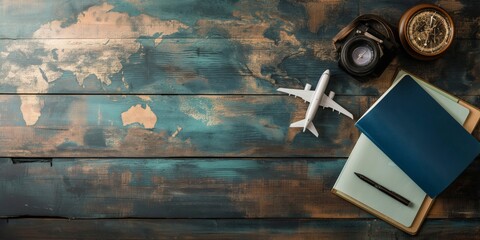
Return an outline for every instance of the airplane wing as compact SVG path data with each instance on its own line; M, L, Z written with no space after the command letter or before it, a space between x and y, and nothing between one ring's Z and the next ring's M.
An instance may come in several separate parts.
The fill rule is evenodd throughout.
M314 93L314 91L310 90L291 89L289 88L278 88L277 91L278 91L290 94L288 95L293 95L297 97L301 97L304 100L308 102L310 102Z
M353 119L353 115L337 103L325 94L324 94L319 105L325 107L332 108L332 109L337 111Z

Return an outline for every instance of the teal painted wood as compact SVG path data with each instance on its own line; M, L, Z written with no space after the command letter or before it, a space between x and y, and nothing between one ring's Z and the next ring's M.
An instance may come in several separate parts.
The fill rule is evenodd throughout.
M303 88L307 82L315 87L319 78L325 69L330 69L333 74L328 88L341 95L378 95L378 88L385 89L390 83L387 79L363 86L339 69L335 60L335 52L329 40L310 41L304 44L276 43L269 39L258 40L254 39L239 40L221 39L165 39L155 47L153 40L145 40L141 44L132 39L108 40L47 39L29 40L8 40L0 41L0 60L0 91L4 93L55 94L81 93L86 94L128 93L133 94L278 94L276 89L280 87ZM65 48L68 54L60 54Z
M372 218L369 214L336 196L330 192L345 163L345 159L292 158L242 159L229 158L201 159L194 158L184 159L113 159L53 159L52 163L33 163L13 164L10 159L0 159L0 216L5 217L30 216L77 218L276 218ZM479 196L478 188L480 161L476 160L437 200L429 214L429 218L479 218L478 202Z
M352 206L329 192L344 163L344 159L267 159L263 160L243 159L54 159L51 166L47 163L12 164L9 159L1 159L0 164L0 192L0 216L6 217L21 216L55 216L73 218L123 218L127 217L144 218L229 218L298 217L302 218L315 217L369 217L369 215Z
M478 95L480 78L476 67L480 59L480 46L473 40L456 40L451 48L443 58L432 62L422 62L400 53L398 58L380 78L363 85L338 68L336 60L336 53L329 40L305 41L298 45L283 44L277 45L271 40L185 39L165 39L155 47L153 41L145 40L141 45L133 40L107 40L43 39L41 40L8 40L0 41L0 69L0 91L4 93L53 94L121 94L125 93L134 94L278 94L276 89L280 87L302 88L308 82L315 87L322 72L327 68L333 72L328 88L340 95L367 95L378 96L390 86L392 75L397 67L404 68L431 81L456 95ZM67 46L68 54L58 55Z
M354 125L354 121L328 109L319 112L314 122L320 134L319 139L309 133L302 133L300 129L288 128L291 122L303 119L308 105L301 100L286 95L270 96L204 96L74 95L2 95L0 111L0 156L9 157L111 157L224 156L260 157L295 156L344 157L348 155L359 134ZM345 97L339 96L336 101L350 111L358 118L370 103L368 97Z
M146 1L135 4L128 1L118 1L96 5L89 1L64 1L60 4L47 1L44 5L59 12L58 16L48 11L43 12L40 6L35 14L47 22L39 27L39 20L23 19L23 10L13 3L6 3L2 6L7 13L4 17L8 22L26 23L31 34L26 42L11 36L4 38L14 39L3 44L2 49L4 76L1 91L23 93L113 92L160 93L195 93L199 94L218 93L273 93L277 87L273 83L290 79L283 68L278 66L283 60L306 53L301 41L303 35L313 35L317 39L316 33L305 31L306 16L304 7L309 4L284 2L258 1L251 5L252 1L222 1L211 3L200 1ZM330 27L323 21L332 14L349 14L357 9L354 1L327 4L332 11L322 13L324 20L315 24L315 29ZM324 69L316 70L310 81L316 81ZM329 30L329 35L333 36L339 30L338 26L333 25L333 31ZM263 42L269 47L257 49L257 45ZM185 37L197 39L185 42L181 39ZM257 14L250 13L259 9L264 11ZM5 27L5 34L14 34ZM311 77L301 74L304 81ZM170 43L163 43L166 39L171 39ZM221 40L212 42L212 37Z
M33 157L71 157L42 163L11 164L11 159L0 159L0 216L42 216L76 218L116 217L221 218L285 218L280 221L272 220L212 219L192 220L93 220L71 221L44 219L20 219L0 221L0 238L51 238L55 233L58 238L110 238L120 232L125 238L150 237L160 234L167 238L198 236L225 238L356 238L408 238L405 234L329 193L358 135L352 121L327 111L320 112L314 122L321 132L320 139L288 128L289 123L302 118L306 107L300 100L278 95L277 87L302 87L306 82L314 85L323 69L330 68L334 74L328 87L339 95L338 101L359 117L387 87L392 73L398 65L480 107L479 90L478 1L435 1L452 14L456 25L455 45L440 60L426 63L414 60L402 53L381 79L362 85L338 69L331 39L343 27L358 14L377 13L394 24L403 12L417 1L266 1L241 0L211 1L190 0L162 1L109 1L104 4L89 0L7 1L0 2L0 93L10 93L0 96L0 156ZM478 182L478 160L438 198L420 234L426 238L474 238L479 235ZM167 94L167 96L137 96L133 94ZM96 159L74 159L78 157L113 157ZM473 135L480 139L480 133L477 129ZM317 221L310 218L328 218ZM333 157L327 159L307 157ZM117 157L142 157L133 159Z
M0 23L7 27L0 28L0 35L4 40L0 42L0 93L89 93L180 94L274 94L277 87L301 87L306 83L316 83L319 76L327 67L335 73L329 88L343 95L378 95L389 86L389 77L366 84L360 84L340 70L336 63L336 54L331 41L334 35L351 20L344 16L357 16L359 7L362 13L367 12L388 13L389 18L398 18L402 11L415 3L409 2L383 2L371 4L348 1L317 2L257 1L222 1L207 3L203 1L144 1L137 3L118 1L101 4L90 1L48 1L38 2L26 10L22 4L9 0L0 5L0 9L6 14L0 16ZM464 89L471 83L477 84L479 78L476 67L480 50L473 37L463 37L459 35L453 50L439 61L425 65L406 56L400 58L401 65L443 86L448 86L450 91L458 95L479 94L476 89ZM476 3L444 4L451 8L457 20L472 32L476 31L475 14L470 12ZM446 68L440 72L427 71L440 68ZM384 11L393 7L400 10ZM469 18L463 22L461 16ZM458 77L462 83L458 87Z
M302 100L287 96L185 96L113 95L2 95L0 111L0 156L9 157L196 157L226 156L257 157L347 157L360 134L354 126L354 121L327 109L319 111L314 122L320 134L319 139L308 133L302 133L300 128L289 128L290 123L304 118L307 105ZM339 96L336 100L358 119L376 99L364 96L346 97ZM480 105L479 97L472 96L465 99L475 105Z
M264 25L261 29L267 29L265 35L278 36L275 30L280 29L294 32L302 39L327 37L332 38L339 30L356 16L368 13L377 14L387 19L392 25L396 25L403 12L419 2L411 0L401 2L384 0L377 1L365 0L348 1L344 0L336 1L316 1L307 2L303 1L233 0L207 2L199 0L187 0L173 1L169 0L155 1L130 1L114 0L107 3L110 7L111 13L121 13L133 18L142 14L157 19L178 21L188 26L187 30L176 35L180 37L194 37L201 36L210 38L214 37L225 38L234 37L249 38L243 34L233 34L228 31L235 31L234 27L245 28ZM79 1L65 0L52 0L37 2L21 2L10 0L3 0L0 9L4 13L0 17L0 38L28 38L37 37L33 34L43 25L55 21L60 21L64 28L76 24L89 9L103 3L92 0ZM479 3L475 1L445 1L441 2L429 0L421 2L438 4L449 12L455 20L458 38L478 39L476 31L478 12ZM80 38L98 38L98 36L79 31ZM111 38L118 37L119 32L110 32ZM123 21L112 24L127 25L129 21ZM137 26L142 27L149 25L141 21ZM96 25L101 19L95 19L91 24ZM151 34L142 37L155 37ZM102 28L108 27L103 24Z
M381 221L366 219L351 219L341 220L337 219L321 220L243 220L239 219L221 220L177 219L147 220L143 219L115 220L69 220L47 219L43 220L37 219L13 219L0 222L0 234L8 239L154 239L267 239L388 239L412 239L413 237ZM447 220L427 220L421 229L419 235L414 239L476 239L480 232L480 223L478 219L471 220L451 219Z
M264 34L269 37L279 37L278 29L288 32L294 32L302 38L318 38L327 34L331 37L351 20L342 16L354 16L358 14L358 1L335 1L319 2L252 0L231 0L207 2L199 0L189 0L133 1L123 0L101 1L87 0L83 1L63 0L50 0L32 3L9 0L4 0L0 6L0 10L3 14L0 18L0 38L41 38L36 33L43 25L51 22L60 23L62 28L84 23L86 19L92 19L88 23L93 27L100 26L102 31L112 26L128 26L135 31L143 31L145 27L157 26L158 22L149 23L135 17L140 17L177 21L185 25L185 30L175 35L176 37L191 38L199 37L210 38L254 38ZM100 37L101 33L97 32L93 34L87 31L78 31L78 38L117 38L126 33L121 31L109 31L107 37ZM123 19L117 22L115 18L105 19L103 13L110 17L118 13L125 15ZM155 33L162 34L162 32L155 32L151 34L143 34L142 38L155 37ZM138 20L133 27L129 25L131 19ZM103 4L104 8L97 8Z

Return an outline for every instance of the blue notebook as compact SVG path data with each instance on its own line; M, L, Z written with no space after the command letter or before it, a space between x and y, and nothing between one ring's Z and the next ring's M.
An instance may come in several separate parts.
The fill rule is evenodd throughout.
M356 126L399 167L424 191L431 197L435 197L456 179L475 158L480 152L480 143L471 135L407 74L392 88L386 93L357 121Z

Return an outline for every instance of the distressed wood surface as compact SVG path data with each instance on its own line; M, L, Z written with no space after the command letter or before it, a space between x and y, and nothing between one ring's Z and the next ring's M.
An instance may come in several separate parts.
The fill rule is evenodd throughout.
M187 159L53 159L52 163L23 163L13 164L10 159L0 159L0 181L4 183L0 189L0 216L7 217L30 216L39 216L76 218L372 218L369 214L332 194L331 189L347 159L296 159L200 159L191 158ZM478 207L479 194L478 189L480 161L476 160L457 181L438 197L428 217L433 218L480 218Z
M407 235L333 195L330 191L359 135L353 121L330 111L319 111L314 122L320 133L319 139L288 127L290 123L303 118L308 104L275 91L280 87L302 88L307 82L315 86L321 73L328 68L333 74L327 89L337 92L335 100L359 118L390 85L390 79L398 66L480 107L480 66L479 1L469 0L426 1L440 5L452 15L456 27L454 44L441 59L430 62L419 62L401 52L379 79L361 84L338 68L331 38L357 15L369 13L379 14L394 26L405 10L420 2L413 0L402 1L382 0L230 0L218 1L182 0L141 1L127 0L61 0L23 1L3 0L0 6L0 218L0 239L135 239L139 238L278 239L408 239ZM478 158L436 201L420 233L420 238L475 239L480 235L479 182L480 163ZM478 127L473 136L480 139ZM67 220L55 218L85 219Z
M328 88L341 95L367 95L378 96L390 86L392 76L396 68L400 67L413 72L456 95L479 95L480 76L478 65L480 61L480 47L475 40L457 39L444 58L431 62L422 62L400 53L398 57L381 77L367 83L360 83L339 69L336 60L338 56L329 39L306 40L294 45L289 42L279 44L269 39L258 40L254 39L237 40L221 39L165 39L156 47L152 40L142 45L135 40L121 39L43 39L35 40L0 40L0 92L5 93L32 94L219 94L280 94L275 90L280 87L302 88L307 82L315 86L324 69L329 69L333 72Z
M367 219L356 219L343 220L335 219L313 220L273 220L269 219L261 220L234 219L202 220L197 219L139 220L130 219L126 220L72 220L50 219L45 220L33 219L12 219L0 221L0 233L7 238L12 239L193 239L298 239L425 239L477 239L480 234L480 223L478 219L469 221L458 219L436 220L427 220L422 229L422 235L412 236L390 227L383 221Z
M115 0L104 4L100 1L94 0L75 1L71 0L46 0L42 1L23 1L19 2L3 1L0 7L1 14L0 19L0 38L39 38L52 37L48 35L32 34L43 28L49 28L48 23L55 23L64 28L77 24L79 19L97 29L106 30L97 32L79 31L74 33L76 38L127 38L132 31L115 31L120 25L128 30L133 29L145 35L141 37L159 38L154 33L165 34L161 31L150 32L145 30L159 28L166 21L183 24L182 31L173 36L183 38L203 36L209 38L216 37L253 38L240 30L248 30L257 37L264 33L260 30L278 27L283 30L296 33L302 39L316 38L323 36L333 37L343 26L347 24L355 17L361 14L372 13L382 16L391 24L396 26L403 12L412 6L418 4L417 0L396 1L388 0L321 0L311 1L293 0L289 1L269 0L230 0L209 2L184 0L174 1L127 1ZM448 11L455 21L457 38L464 39L478 39L478 14L479 2L466 0L460 1L450 0L438 1L428 0L421 2L437 4ZM132 28L132 18L137 28ZM121 21L116 21L118 17L123 17ZM107 18L114 15L113 19ZM112 15L102 15L104 13Z
M282 156L286 157L295 156L344 157L348 155L359 134L354 125L354 121L330 110L319 112L315 123L322 134L319 138L301 133L301 129L289 128L290 123L303 118L308 105L302 100L287 96L197 96L101 95L2 95L0 110L0 156L9 157L119 157L218 156L265 157ZM358 117L371 103L368 97L361 96L349 97L339 96L336 100ZM39 103L44 106L41 111L21 101ZM14 109L24 109L20 112Z
M318 138L310 134L305 134L298 128L289 128L290 123L303 119L308 105L301 100L286 95L270 96L205 96L191 95L185 96L135 95L0 95L0 120L0 156L8 157L207 157L348 157L360 133L354 126L354 121L330 110L319 111L314 122L320 134ZM356 120L373 104L376 98L364 96L339 96L334 99L354 114ZM474 104L480 104L479 97L464 96L464 99ZM41 111L35 107L36 103L43 106Z
M303 86L306 82L315 83L325 67L331 69L335 75L330 87L339 94L358 95L378 95L389 85L385 78L368 84L360 84L340 70L336 63L336 54L330 39L357 14L382 12L394 26L404 10L413 5L413 1L399 3L392 1L293 1L221 1L210 3L199 1L179 1L172 5L170 1L160 1L101 3L94 1L63 1L37 2L27 11L20 8L25 4L33 4L29 1L14 4L9 1L0 5L0 9L4 14L0 18L0 58L0 92L17 93L78 93L193 94L272 94L279 87ZM456 95L479 94L468 87L473 84L478 85L480 81L478 66L480 51L476 41L479 21L475 11L479 4L474 1L446 1L439 3L452 14L458 26L454 45L444 58L458 65L451 65L445 61L436 61L426 66L405 56L398 56L402 66L412 69L432 69L432 71L420 71L424 77L443 87L459 84L448 89Z

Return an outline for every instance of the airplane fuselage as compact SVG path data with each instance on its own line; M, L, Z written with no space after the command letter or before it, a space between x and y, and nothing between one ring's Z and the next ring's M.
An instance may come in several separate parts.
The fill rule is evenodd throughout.
M305 131L307 127L312 121L314 118L319 107L319 104L324 94L324 92L328 84L329 80L330 74L329 70L326 70L322 75L319 80L316 87L315 91L306 112L305 119L306 119L303 131Z

